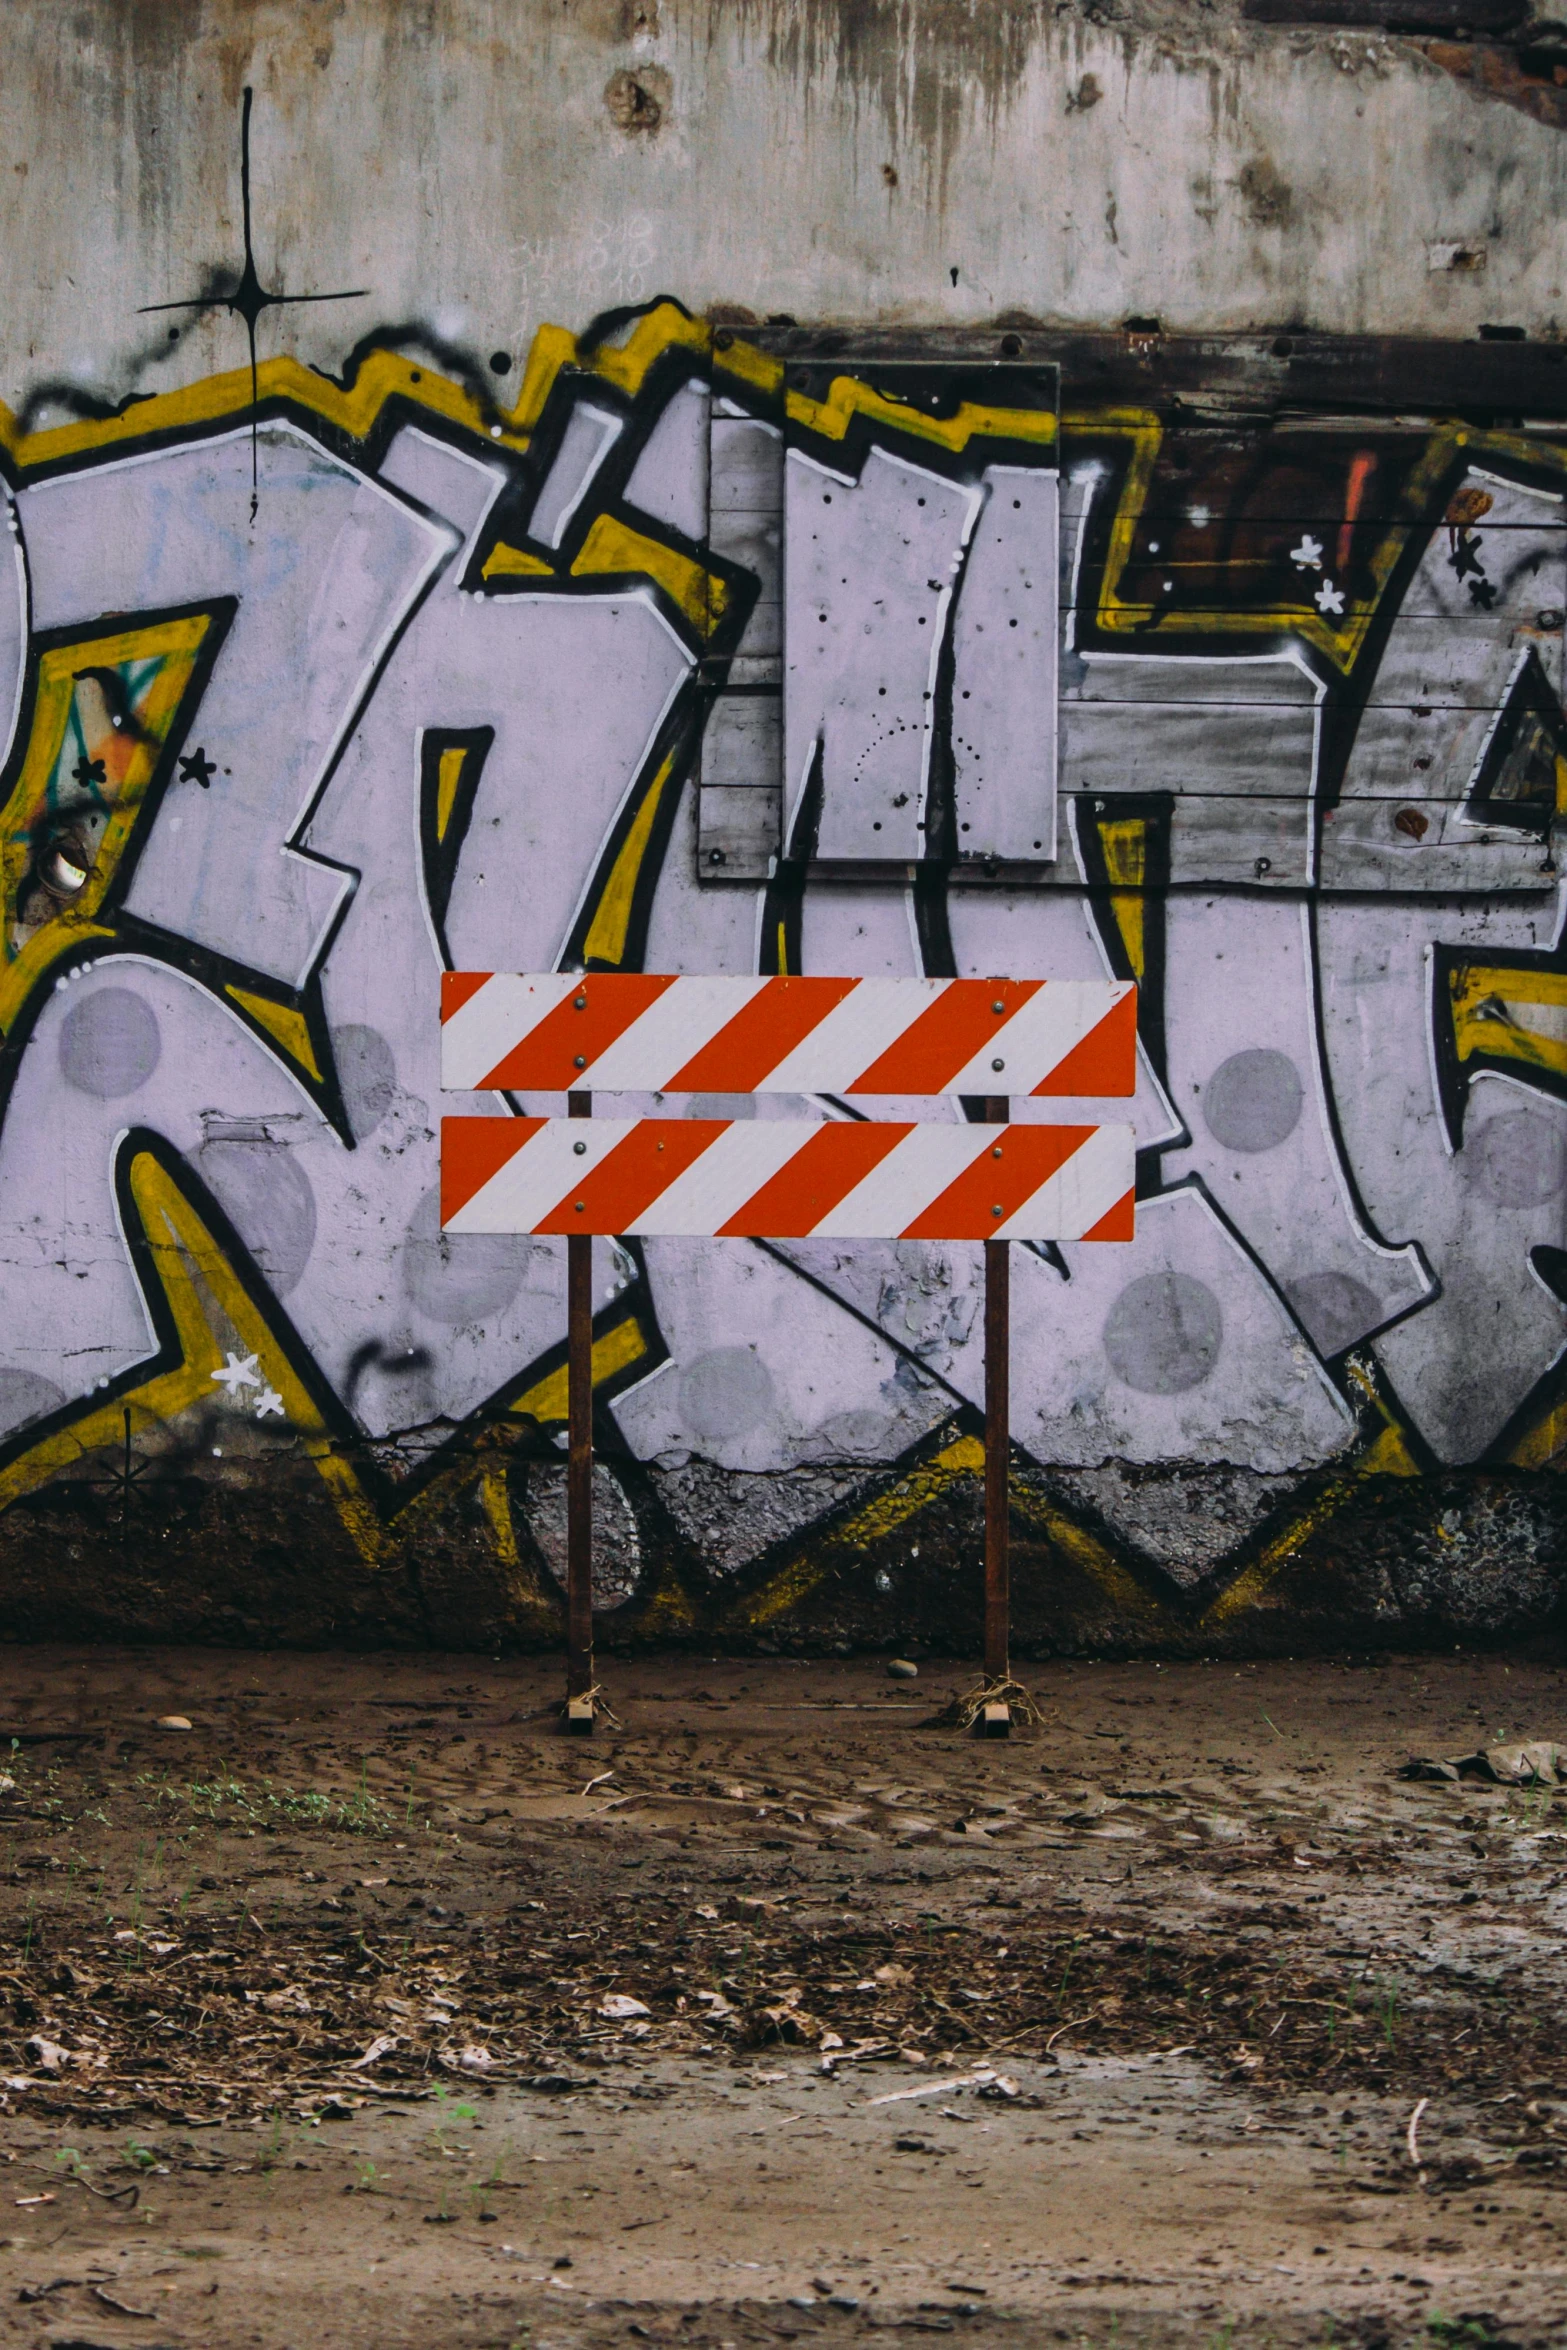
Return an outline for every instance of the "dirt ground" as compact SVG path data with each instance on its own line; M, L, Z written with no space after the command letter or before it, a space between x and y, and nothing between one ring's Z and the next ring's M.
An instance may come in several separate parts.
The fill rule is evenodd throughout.
M1567 2339L1567 1792L1401 1781L1405 1756L1567 1731L1561 1666L1515 1654L1260 1665L1053 1664L1030 1672L1043 1725L1002 1744L927 1726L969 1674L927 1659L916 1682L890 1680L883 1661L638 1660L607 1675L622 1727L572 1741L554 1729L555 1662L7 1647L0 1672L0 2345L370 2346L841 2343L886 2328L1098 2345L1542 2345Z

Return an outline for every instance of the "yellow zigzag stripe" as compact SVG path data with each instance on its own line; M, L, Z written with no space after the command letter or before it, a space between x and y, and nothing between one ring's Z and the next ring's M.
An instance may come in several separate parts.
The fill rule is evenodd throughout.
M288 1421L330 1488L349 1531L366 1562L376 1564L382 1539L379 1526L351 1468L338 1454L316 1406L216 1240L160 1162L148 1151L134 1158L128 1184L152 1254L153 1270L173 1315L182 1361L50 1436L0 1472L0 1509L88 1454L121 1441L124 1409L130 1408L133 1433L161 1424L214 1395L213 1374L224 1366L226 1347L212 1324L214 1307L228 1320L243 1351L256 1356L265 1377L282 1397Z

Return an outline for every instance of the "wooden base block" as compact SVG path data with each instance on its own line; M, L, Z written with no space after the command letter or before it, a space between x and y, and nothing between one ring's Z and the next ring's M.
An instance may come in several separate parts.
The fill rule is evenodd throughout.
M974 1731L976 1736L986 1738L1005 1738L1009 1736L1012 1725L1010 1708L1005 1702L993 1701L985 1704L975 1722Z
M567 1735L592 1736L595 1729L595 1713L592 1698L585 1695L568 1698L565 1711L563 1726Z

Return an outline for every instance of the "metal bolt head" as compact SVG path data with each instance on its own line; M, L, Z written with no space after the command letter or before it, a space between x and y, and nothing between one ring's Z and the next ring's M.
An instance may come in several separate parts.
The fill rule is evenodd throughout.
M585 1155L587 1147L585 1141L580 1141L575 1142L573 1147L575 1155Z
M1000 1015L1004 1013L1005 1009L1005 1002L999 999L992 1002L992 1008L993 1014Z
M993 1071L1000 1072L1004 1069L1005 1063L1003 1058L998 1057L993 1059L991 1064Z
M991 1212L993 1217L1000 1218L1004 1215L1004 1209L1002 1205L993 1205Z
M1002 1146L998 1145L993 1147L992 1154L993 1158L998 1160L1002 1158L1003 1154L1003 1150ZM586 1147L579 1145L579 1148Z
M586 1067L586 1057L581 1054L574 1056L573 1065L575 1068L580 1070Z
M580 994L573 999L573 1008L579 1011L587 1008L587 998L585 994Z
M580 1213L584 1212L585 1208L585 1203L579 1200L575 1204L575 1212Z

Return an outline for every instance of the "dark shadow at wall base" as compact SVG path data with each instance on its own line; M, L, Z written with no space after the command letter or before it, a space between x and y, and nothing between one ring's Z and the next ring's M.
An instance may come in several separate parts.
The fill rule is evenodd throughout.
M0 1517L0 1639L202 1643L254 1648L440 1649L495 1654L551 1650L564 1640L558 1589L526 1527L498 1520L494 1493L474 1481L394 1530L343 1515L319 1474L302 1462L245 1487L169 1477L144 1496L123 1529L114 1496L89 1483L59 1483ZM1550 1473L1475 1470L1292 1489L1217 1570L1183 1578L1064 1503L1061 1483L1026 1471L1014 1480L1013 1647L1017 1661L1058 1655L1273 1656L1560 1641L1567 1632L1567 1484ZM634 1511L639 1554L631 1596L598 1617L599 1646L608 1654L675 1648L812 1655L905 1651L978 1656L982 1624L980 1483L967 1468L907 1504L908 1480L879 1474L831 1521L775 1546L741 1573L715 1573L680 1535L650 1480Z

